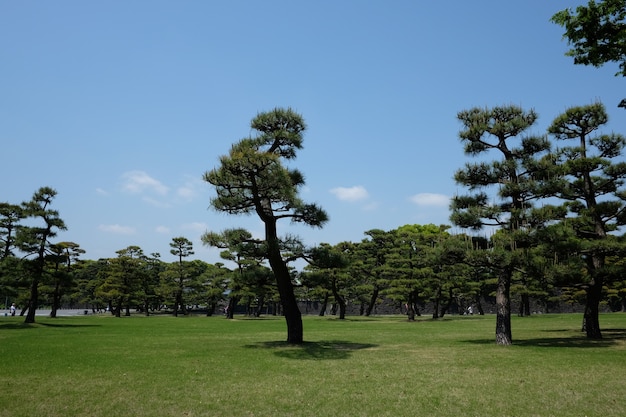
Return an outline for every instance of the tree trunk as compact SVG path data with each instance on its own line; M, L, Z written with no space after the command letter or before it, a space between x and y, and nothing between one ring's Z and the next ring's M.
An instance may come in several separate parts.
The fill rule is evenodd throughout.
M232 296L229 299L229 303L227 307L226 314L226 318L229 319L233 319L234 317L234 312L235 308L238 303L238 297Z
M512 345L511 317L510 292L511 276L511 272L507 267L499 272L496 293L496 345Z
M521 317L529 316L531 315L530 310L530 298L528 294L521 294L520 304L519 309L519 313L517 314Z
M434 302L433 313L432 318L435 319L439 318L439 309L441 294L441 288L438 288L436 294Z
M31 284L30 294L30 298L28 304L28 309L24 323L35 323L35 315L37 307L38 294L38 290L39 280L35 278Z
M329 297L328 292L325 292L324 298L322 303L320 307L319 316L322 317L324 316L327 308L328 302Z
M379 295L379 288L375 287L371 297L366 311L365 316L369 317L371 314L373 310Z
M478 314L482 316L485 314L481 303L481 297L479 296L477 296L475 302L476 307L478 311Z
M415 321L415 314L416 316L415 308L415 304L412 299L412 296L406 304L406 306L407 312L406 310L408 322L409 321Z
M121 317L122 305L123 299L120 297L116 306L115 305L114 313L115 317Z
M60 298L61 298L59 286L59 282L57 281L55 285L55 288L52 295L52 302L51 311L49 315L50 318L56 318L57 316L57 311L60 305Z
M597 280L590 285L586 292L586 302L583 320L583 331L585 331L587 339L602 339L602 335L599 322L599 306L601 299L602 283Z
M291 344L303 344L303 326L301 313L298 306L288 267L282 257L276 229L276 219L266 219L265 224L266 240L268 247L268 258L271 268L274 273L287 326L287 342Z
M215 311L216 307L216 303L214 302L209 302L207 306L206 316L209 317L213 315Z
M453 300L453 290L451 287L448 291L448 298L444 305L442 306L440 315L438 317L443 318L450 308L451 305Z
M592 339L602 339L599 321L599 305L602 298L602 292L603 282L602 271L605 260L603 256L598 254L594 254L586 258L587 264L587 268L590 274L591 278L590 284L586 290L586 302L583 320L583 329L586 333L587 338Z
M263 296L259 297L257 308L254 314L254 316L258 318L259 317L261 316L263 307L265 305L265 301Z
M332 283L331 287L333 294L334 297L336 301L339 306L339 319L341 320L345 319L346 311L346 302L344 298L338 292L336 284L336 278L333 271Z

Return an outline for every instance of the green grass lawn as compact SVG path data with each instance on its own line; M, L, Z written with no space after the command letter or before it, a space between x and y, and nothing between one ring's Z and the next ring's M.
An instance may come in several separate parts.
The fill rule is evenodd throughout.
M129 317L91 316L50 319L39 317L36 325L23 325L20 317L0 317L0 416L131 416L520 416L626 416L626 313L601 316L605 340L588 342L580 331L581 315L545 315L513 319L514 346L504 347L494 345L495 317L453 317L435 321L425 318L411 324L401 317L349 318L343 322L334 318L304 317L306 344L298 346L285 345L286 327L283 318L226 320L222 317Z

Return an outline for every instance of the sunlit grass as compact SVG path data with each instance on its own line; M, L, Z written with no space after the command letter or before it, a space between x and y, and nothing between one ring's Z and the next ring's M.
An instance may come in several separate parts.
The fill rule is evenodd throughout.
M626 404L622 401L626 372L626 314L602 315L605 340L589 342L580 331L580 315L547 315L513 319L514 346L502 347L494 345L494 317L454 317L436 321L424 318L411 324L402 317L350 318L342 322L335 318L305 317L305 342L301 347L285 344L285 320L278 318L225 320L221 317L147 317L114 318L107 316L71 317L54 319L38 318L39 323L27 327L20 318L0 318L0 414L14 417L39 415L50 416L392 416L626 416Z

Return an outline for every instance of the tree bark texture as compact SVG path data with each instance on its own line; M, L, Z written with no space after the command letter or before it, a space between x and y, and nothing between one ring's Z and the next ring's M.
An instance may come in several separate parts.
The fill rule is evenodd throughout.
M496 291L496 345L512 345L511 317L510 288L511 280L511 271L508 269L502 269L499 274Z

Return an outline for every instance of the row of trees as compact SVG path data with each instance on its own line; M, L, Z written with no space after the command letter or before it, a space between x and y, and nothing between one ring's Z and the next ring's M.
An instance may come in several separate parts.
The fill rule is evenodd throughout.
M453 305L463 312L469 305L482 315L484 299L493 299L498 283L498 271L483 262L486 256L494 256L501 236L497 232L491 239L449 234L449 226L406 225L390 231L370 230L361 242L344 242L334 245L325 244L303 252L311 264L301 272L289 271L298 301L319 301L322 315L330 304L341 319L345 318L348 304L359 306L360 314L369 315L384 301L405 312L412 321L428 303L434 318L443 317ZM187 306L202 306L210 316L221 305L227 305L226 314L231 318L238 305L257 317L264 311L276 314L282 309L273 271L264 264L263 241L256 241L243 229L205 234L205 243L223 248L222 257L235 263L236 268L229 270L220 263L214 265L198 260L185 260L194 253L191 242L182 236L172 239L169 252L179 259L170 263L162 262L158 254L145 255L141 248L133 246L117 251L117 257L95 261L78 259L83 252L76 243L64 242L48 245L42 276L37 275L39 301L52 306L52 317L60 305L78 306L99 310L107 308L116 316L127 315L135 308L147 315L156 311L174 314L188 314ZM511 278L511 298L517 299L520 309L518 315L529 315L531 299L545 311L563 304L583 302L585 275L580 273L580 266L553 260L546 266L545 254L551 252L549 241L534 254L526 253L518 256L526 261ZM33 275L29 265L38 258L17 260L8 256L3 263L3 290L29 309ZM625 282L615 279L605 282L604 294L616 309L626 301ZM622 265L616 262L616 279ZM11 264L15 269L8 274Z
M451 304L481 308L480 299L494 294L496 302L496 341L500 344L511 344L511 292L520 299L521 315L529 314L531 297L542 303L573 300L585 293L584 328L589 338L602 338L598 318L600 302L608 295L624 303L625 295L620 258L626 249L622 237L615 233L626 221L623 187L626 163L614 161L621 156L626 141L621 135L596 133L608 121L604 107L600 103L570 109L556 118L547 131L558 141L574 141L553 150L548 136L523 136L534 124L538 115L515 106L470 109L457 114L464 127L459 135L469 156L501 155L493 161L470 162L456 172L455 180L468 188L468 194L453 197L451 222L468 230L464 235L449 235L449 226L407 225L391 231L370 230L363 241L308 248L294 236L279 237L276 231L277 220L288 219L318 226L327 218L320 208L302 203L294 190L302 181L302 174L282 168L277 152L290 157L295 156L293 137L281 130L304 129L301 117L290 110L277 109L259 116L255 123L274 139L246 139L234 146L229 156L222 158L222 167L208 173L205 178L216 186L218 197L212 202L216 208L233 213L255 212L266 221L266 238L258 239L242 228L204 234L203 243L223 249L222 257L236 265L235 269L185 259L193 254L192 242L181 236L169 243L177 262L163 263L158 254L145 255L140 247L131 246L117 252L118 257L93 261L78 261L83 251L73 242L51 243L57 231L66 228L58 213L49 207L57 193L47 186L37 191L30 201L18 205L3 203L0 207L0 227L3 293L23 296L27 322L33 322L38 302L44 297L55 315L64 294L68 302L88 303L97 308L109 307L116 316L133 307L148 313L168 305L175 315L186 313L186 305L206 305L211 314L229 293L229 316L240 301L260 312L269 302L286 316L289 340L295 342L303 335L298 299L334 303L343 319L348 301L362 306L362 314L370 314L382 297L406 306L409 319L413 319L425 302L433 302L434 318L446 314ZM304 259L310 264L299 274L288 266L295 259ZM477 237L469 232L491 226L491 237ZM40 226L28 226L23 222L30 217Z
M626 221L623 186L626 175L626 164L619 161L626 141L622 135L597 133L609 121L604 105L598 103L587 106L573 107L554 119L546 134L538 136L527 135L537 120L537 113L514 106L470 109L459 113L458 118L463 125L460 137L467 155L481 158L480 162L469 162L455 173L455 181L467 188L468 194L455 196L451 205L451 221L469 232L491 227L495 230L489 241L481 244L475 239L464 236L439 241L434 255L411 240L403 258L389 253L375 257L384 269L373 268L371 261L359 271L353 268L368 259L350 243L307 249L294 237L278 239L275 227L277 220L288 218L316 226L321 225L319 208L308 209L297 199L296 188L303 184L300 173L283 168L279 158L291 159L300 147L303 123L300 117L289 110L276 109L253 120L253 129L263 128L259 137L245 139L233 146L229 155L221 158L222 166L210 172L204 178L218 189L213 207L234 214L256 212L266 225L266 239L257 242L240 229L205 236L209 244L251 245L266 258L272 247L274 262L269 262L278 281L288 283L280 293L282 302L293 305L293 281L288 274L287 263L296 258L306 258L314 270L304 275L303 282L326 282L341 312L345 302L338 286L348 281L363 283L368 275L376 271L380 274L373 287L382 290L381 281L397 283L384 289L388 294L403 298L409 306L434 288L423 289L430 278L480 276L495 280L496 316L496 343L505 345L512 343L511 320L511 285L531 287L538 282L561 287L577 287L585 292L585 310L583 326L589 338L601 338L599 308L607 282L621 281L621 269L618 260L625 250L621 237L615 234ZM301 334L300 311L293 311L294 317L288 319L288 341L299 343ZM392 240L395 251L403 247L399 240ZM553 148L550 137L563 146ZM486 161L483 156L498 156L492 161ZM398 294L399 283L407 286ZM258 123L268 118L272 123ZM440 300L438 295L429 299Z
M49 207L57 193L49 187L43 187L35 193L30 201L20 204L0 203L0 292L4 298L23 306L22 313L26 323L34 323L36 310L41 302L51 307L51 317L55 317L60 306L79 306L99 310L108 309L119 317L125 309L128 316L132 307L148 313L169 306L174 315L185 314L187 305L194 304L209 305L213 310L226 292L228 269L223 268L223 264L212 265L198 260L188 261L184 259L193 254L192 242L183 237L172 238L169 252L179 260L171 263L162 262L158 253L146 255L139 246L130 246L116 252L117 257L94 261L79 259L85 253L76 242L52 242L58 231L65 228L64 223L57 212Z

